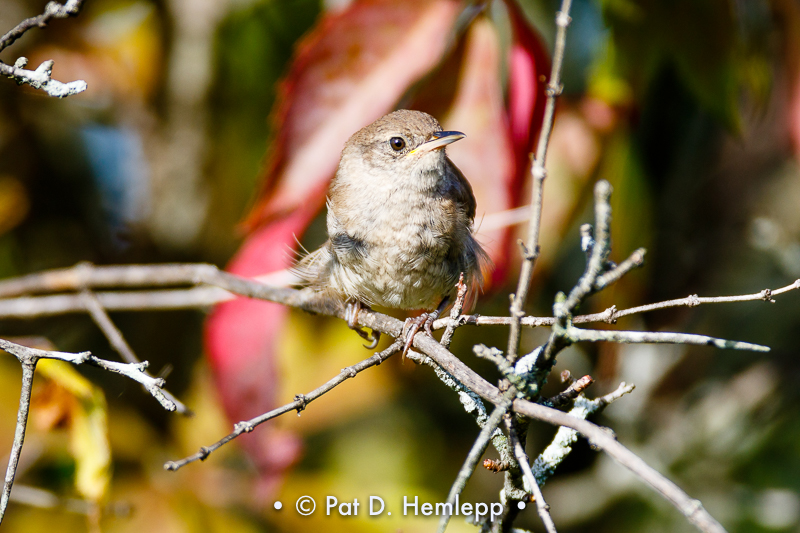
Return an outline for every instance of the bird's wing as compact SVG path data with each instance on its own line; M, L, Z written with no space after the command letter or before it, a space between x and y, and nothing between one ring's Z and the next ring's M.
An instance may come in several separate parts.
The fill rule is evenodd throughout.
M472 188L470 184L463 174L451 160L447 158L449 166L456 178L454 185L454 197L457 204L466 214L471 223L474 220L476 212L476 202Z

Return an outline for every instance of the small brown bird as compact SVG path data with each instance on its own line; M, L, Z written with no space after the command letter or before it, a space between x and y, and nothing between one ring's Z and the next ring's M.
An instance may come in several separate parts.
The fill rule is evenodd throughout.
M385 116L354 134L345 144L336 174L331 183L327 203L327 228L329 239L319 249L303 258L294 269L305 285L346 302L348 325L376 347L379 334L372 337L357 327L358 310L364 306L381 306L390 308L437 310L406 321L406 352L422 324L429 333L433 321L447 304L462 273L466 284L473 289L482 284L481 266L488 263L487 256L472 234L476 203L470 184L446 155L444 146L466 137L463 133L443 130L435 118L420 111L398 110Z

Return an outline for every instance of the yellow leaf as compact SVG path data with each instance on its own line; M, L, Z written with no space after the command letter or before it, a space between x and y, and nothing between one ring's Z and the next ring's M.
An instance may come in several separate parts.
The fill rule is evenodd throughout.
M52 360L42 360L38 366L40 375L46 377L48 381L73 397L76 401L65 403L67 410L67 425L70 437L70 448L76 464L75 480L76 488L83 497L92 501L98 501L104 498L107 492L111 474L111 456L108 437L107 407L103 392L81 375L68 363ZM63 394L56 394L55 397L63 397Z

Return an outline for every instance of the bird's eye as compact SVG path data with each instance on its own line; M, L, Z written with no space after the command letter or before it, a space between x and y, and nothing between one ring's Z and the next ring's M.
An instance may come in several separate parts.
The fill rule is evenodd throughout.
M392 137L389 142L392 149L399 152L404 149L406 145L405 140L401 137Z

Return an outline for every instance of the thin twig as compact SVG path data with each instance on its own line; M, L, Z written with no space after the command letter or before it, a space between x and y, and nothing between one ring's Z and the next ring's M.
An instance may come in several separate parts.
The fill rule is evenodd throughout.
M562 407L568 404L585 391L588 387L594 383L594 379L590 376L586 375L570 384L568 388L543 402L544 404L556 408Z
M137 364L141 362L135 354L119 330L115 325L92 292L85 290L80 295L84 302L85 308L95 323L104 334L111 345L120 355L125 362L132 364Z
M44 13L37 16L31 17L21 22L16 26L1 37L0 38L0 51L2 51L12 44L29 30L35 27L44 28L52 19L65 18L72 16L76 16L80 11L84 0L69 0L63 5L56 2L48 2L45 9Z
M542 127L531 172L533 179L531 207L531 213L528 230L527 243L521 243L524 253L518 284L510 308L511 326L506 356L512 362L516 360L520 337L520 319L525 315L523 310L529 289L535 262L539 254L539 238L543 200L543 188L546 175L545 164L550 136L552 131L556 99L562 92L560 76L563 62L566 39L566 31L571 21L569 14L572 0L562 0L561 8L556 17L557 28L551 73L546 92L547 96Z
M511 405L511 401L506 401L505 403L497 406L489 417L475 441L456 478L452 485L449 493L446 502L455 506L457 497L461 494L484 453L493 435L497 430L500 423ZM438 528L436 533L444 533L450 520L450 515L445 513L441 516Z
M449 316L449 322L442 336L440 343L447 348L449 348L454 333L456 328L462 325L460 319L467 293L468 288L464 282L464 274L461 273L457 285L457 295Z
M20 399L14 438L4 482L2 496L0 496L0 523L1 525L9 501L13 484L15 478L21 452L24 441L29 411L33 379L36 364L36 360L22 362L22 384L21 388Z
M535 460L532 469L539 485L543 485L555 472L558 467L572 451L572 447L577 440L578 434L575 430L567 427L560 427L548 446ZM569 415L581 419L586 419L590 416L600 412L612 402L633 391L634 385L622 382L616 390L606 395L596 399L590 400L582 396L575 399L572 407L569 411Z
M148 365L146 361L136 364L121 363L97 358L89 352L73 353L40 350L16 344L0 338L0 348L16 357L22 364L36 362L40 359L52 359L65 361L76 365L87 364L115 373L123 375L143 385L148 392L168 411L176 411L176 405L164 395L162 388L164 384L164 379L147 376L144 371Z
M545 501L539 485L531 469L527 455L520 442L510 420L506 418L506 426L516 459L533 494L538 513L548 533L557 533L555 525L549 512L549 507Z
M595 243L591 249L591 253L585 271L564 301L554 305L554 314L557 320L562 320L573 313L586 297L600 289L597 284L598 277L602 274L607 263L610 247L610 233L611 209L609 201L612 189L609 183L602 179L595 184L594 194L595 198L595 218L594 235Z
M50 60L44 61L34 70L26 70L28 59L20 56L15 62L13 66L0 61L0 74L13 79L19 83L29 84L34 88L43 90L51 96L60 98L80 93L86 90L87 86L85 81L79 80L67 83L60 82L51 78L54 61ZM6 49L29 30L35 27L44 28L53 19L64 18L77 15L81 9L84 0L68 0L64 5L52 1L47 3L44 13L37 16L28 18L0 37L0 52Z
M673 307L694 307L702 304L719 303L727 303L751 301L764 301L770 303L775 303L774 297L790 291L800 289L800 278L793 283L778 289L765 289L757 293L744 295L713 297L700 297L696 295L691 295L685 298L670 300L662 302L635 307L624 310L614 312L614 319L634 314ZM588 318L594 315L587 315Z
M549 338L535 362L535 368L528 389L537 394L545 381L555 363L557 354L575 341L568 334L572 317L585 298L598 290L597 279L609 266L611 206L609 201L612 189L607 181L601 180L596 183L594 190L595 227L590 230L586 225L582 226L582 246L588 258L584 272L567 295L558 292L553 307L553 314L556 321L553 325Z
M15 435L4 483L2 496L0 496L0 521L1 523L10 498L11 491L18 467L20 454L24 441L29 410L32 384L36 365L40 359L52 359L66 361L77 365L85 363L113 372L124 375L142 384L150 394L154 396L166 410L174 411L176 407L174 403L165 397L161 389L165 380L150 377L144 373L147 363L126 364L100 359L88 352L74 353L41 350L13 343L4 339L0 339L0 348L18 359L22 367L22 383Z
M259 425L269 420L291 411L301 412L309 403L325 394L348 379L354 377L363 370L380 364L403 348L403 340L395 342L382 352L376 353L370 357L352 366L342 369L338 375L316 389L304 395L300 394L296 395L294 401L252 419L236 423L233 431L215 443L207 447L202 447L196 454L177 461L170 461L164 464L165 470L175 471L190 463L204 460L212 453L242 434L251 432Z
M0 61L0 75L10 78L16 81L20 84L25 84L29 85L35 89L40 89L44 91L52 97L61 98L78 94L85 91L88 87L87 83L82 80L78 80L65 83L52 79L52 70L54 65L54 61L50 60L43 61L35 70L29 70L24 68L27 64L27 58L21 57L11 66Z
M613 330L587 330L573 327L569 327L564 330L564 336L575 342L611 342L632 344L636 343L657 344L681 344L707 346L714 346L721 349L745 350L759 352L769 352L770 348L766 346L744 342L720 339L702 335L666 332L619 331Z
M141 362L135 354L120 331L110 318L95 295L91 291L85 290L79 294L84 301L85 307L95 323L105 336L114 349L118 352L125 362L132 364L141 364ZM163 394L171 401L175 404L178 413L188 416L193 415L192 411L188 408L173 395L166 390L162 390ZM148 371L143 372L148 376L155 379Z
M746 302L751 301L764 301L770 303L775 303L774 297L795 290L800 290L800 278L787 286L776 289L764 289L757 293L742 295L710 297L700 297L696 295L639 306L621 310L611 307L600 313L575 316L572 321L575 324L593 323L598 322L614 323L620 318L646 312L676 307L694 307L705 304ZM477 326L490 325L511 325L513 320L509 317L495 317L476 315L461 315L462 325L473 325ZM543 327L552 326L557 320L553 317L540 317L526 316L520 320L521 326L532 327ZM434 330L446 327L448 319L439 319L432 324Z
M204 286L187 289L179 289L148 291L114 291L96 292L95 295L103 308L109 311L179 310L190 309L202 309L235 298L233 294L217 287ZM0 318L18 318L25 319L74 313L82 313L87 310L79 294L60 294L59 295L28 297L19 297L0 299Z
M596 290L600 290L614 283L634 268L638 268L644 265L644 258L646 251L644 248L640 248L635 251L624 261L611 270L603 274L598 276L595 282L595 286Z
M137 288L188 285L196 285L204 280L213 278L219 270L215 265L200 263L175 263L151 265L126 265L96 266L86 262L81 262L71 267L44 271L0 281L0 297L5 298L16 296L41 293L48 293L117 287Z

